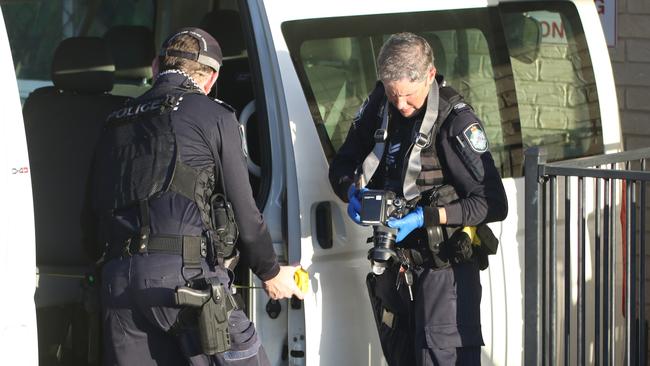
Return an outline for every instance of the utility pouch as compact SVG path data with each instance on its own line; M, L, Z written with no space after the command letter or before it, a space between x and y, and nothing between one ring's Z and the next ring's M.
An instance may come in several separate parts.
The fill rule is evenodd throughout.
M205 354L212 355L228 351L231 347L229 330L228 329L228 319L234 307L229 303L230 299L230 295L226 293L225 288L220 285L211 285L212 291L212 296L202 307L199 315L198 322L202 348Z
M483 247L485 251L488 255L492 255L496 254L498 247L498 239L494 235L492 231L489 226L484 224L477 226L476 232L481 242L481 246Z
M231 205L222 194L214 194L211 199L211 217L213 230L212 241L218 258L227 258L231 256L238 237L238 230L235 219L234 212Z
M468 234L461 228L458 228L454 233L445 244L446 244L448 253L450 259L454 264L458 264L470 261L474 253L473 245L472 240Z
M476 235L481 243L473 246L474 256L478 264L480 270L485 270L489 265L488 255L495 255L498 247L498 239L494 235L489 227L489 226L483 224L476 227Z

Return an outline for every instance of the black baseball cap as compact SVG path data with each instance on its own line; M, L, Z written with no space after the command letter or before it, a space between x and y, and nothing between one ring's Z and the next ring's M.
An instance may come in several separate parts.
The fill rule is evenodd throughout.
M161 49L160 56L168 56L184 58L195 61L203 65L208 66L217 71L221 65L223 57L221 49L218 42L208 33L200 28L192 27L188 27L186 28L182 28L167 38L163 44ZM196 39L199 43L199 52L197 53L172 49L168 49L169 45L173 40L182 35L188 35Z

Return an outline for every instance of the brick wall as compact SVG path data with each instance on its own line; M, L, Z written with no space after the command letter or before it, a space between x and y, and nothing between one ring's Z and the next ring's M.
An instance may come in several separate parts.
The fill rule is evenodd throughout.
M650 2L646 0L618 0L617 37L616 47L610 49L610 53L617 90L625 149L628 150L650 146Z
M650 147L650 0L617 0L617 45L609 50L612 63L617 91L624 144L626 150ZM650 311L650 274L646 278L646 318ZM650 264L650 248L646 245L647 256L645 262Z

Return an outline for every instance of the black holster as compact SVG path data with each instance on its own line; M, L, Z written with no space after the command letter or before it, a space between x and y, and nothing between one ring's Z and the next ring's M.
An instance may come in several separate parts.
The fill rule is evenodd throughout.
M200 290L187 287L178 287L175 293L176 305L199 308L197 320L201 341L202 349L205 354L212 355L225 352L229 350L231 346L228 325L228 320L233 310L237 309L237 304L231 293L221 284L210 284L206 289Z

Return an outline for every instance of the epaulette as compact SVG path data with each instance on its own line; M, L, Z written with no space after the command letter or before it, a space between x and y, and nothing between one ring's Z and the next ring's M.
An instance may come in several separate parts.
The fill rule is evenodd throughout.
M236 113L236 109L224 101L217 98L213 98L214 101L222 106L228 110L233 113Z

